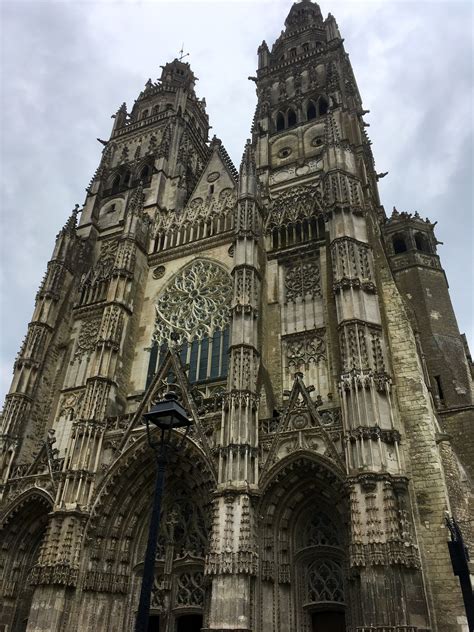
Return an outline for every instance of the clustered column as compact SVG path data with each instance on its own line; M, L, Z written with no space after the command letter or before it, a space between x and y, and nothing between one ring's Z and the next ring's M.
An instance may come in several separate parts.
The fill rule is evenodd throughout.
M214 503L214 523L206 571L212 578L212 591L209 630L253 630L252 597L254 586L252 579L257 574L257 558L253 509L253 497L258 485L258 411L257 380L260 361L258 327L261 287L260 263L261 259L262 220L260 208L256 199L256 172L252 147L248 141L241 165L239 191L235 229L233 281L234 285L228 389L225 400L219 446L219 469L218 488Z

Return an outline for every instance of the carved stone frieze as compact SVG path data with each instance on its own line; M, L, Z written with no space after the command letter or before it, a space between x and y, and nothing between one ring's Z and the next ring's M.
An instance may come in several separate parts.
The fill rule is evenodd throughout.
M326 351L325 332L324 328L300 334L293 334L285 337L284 340L287 367L294 371L301 370L302 366L306 368L312 363L316 364L326 358Z
M74 567L68 564L55 563L50 565L44 565L38 564L32 568L29 577L29 582L33 585L50 584L73 587L77 585L79 571L77 567Z
M302 166L292 165L288 165L273 171L269 178L270 185L275 185L292 180L305 177L310 174L315 173L321 170L323 166L323 160L316 158L315 159L309 160Z
M364 566L382 566L397 565L415 569L420 568L420 560L418 548L413 545L407 544L401 540L390 542L376 542L365 544L359 543L350 545L350 561L351 567Z
M382 334L381 327L360 321L349 321L340 326L340 345L343 368L344 373L354 370L364 371L371 370L375 373L379 374L385 372L385 361L382 343Z
M376 292L373 269L372 254L369 245L347 237L334 240L331 246L331 253L334 283L333 286L335 292L348 288L361 288L369 292Z
M391 378L386 372L375 372L370 369L368 370L358 370L354 369L341 375L340 384L339 386L342 391L351 391L363 388L374 388L380 392L385 393L391 388Z
M205 571L207 575L240 574L256 575L258 570L258 554L250 551L239 551L235 552L229 551L224 551L220 553L210 553L206 560L206 569Z
M96 262L89 272L84 275L81 280L82 286L89 285L93 285L99 282L110 278L111 273L114 266L118 245L118 241L112 239L101 242L101 248L99 256Z
M269 213L266 222L266 227L269 231L274 227L293 222L301 219L324 214L323 207L321 187L318 185L301 185L294 186L277 194L271 199Z
M124 324L124 311L119 305L109 305L104 310L98 334L98 342L110 346L118 351L122 335Z
M82 320L80 329L76 344L74 355L74 358L81 358L84 356L90 356L94 350L98 339L101 322L99 316L96 316Z
M128 594L129 584L130 579L129 575L115 573L95 570L86 572L82 584L83 590L87 591Z
M321 296L320 268L319 263L316 259L300 259L302 260L290 261L284 265L284 274L285 302L293 302L309 298L316 298Z
M386 443L399 443L401 438L400 433L394 429L382 429L378 426L368 427L362 426L351 430L345 435L350 441L354 441L362 439L380 440Z
M339 172L334 172L326 175L323 181L324 193L324 202L329 209L339 206L348 207L357 212L361 212L364 204L364 197L360 180L347 174ZM332 142L336 133L334 128L335 122L327 132L330 135Z

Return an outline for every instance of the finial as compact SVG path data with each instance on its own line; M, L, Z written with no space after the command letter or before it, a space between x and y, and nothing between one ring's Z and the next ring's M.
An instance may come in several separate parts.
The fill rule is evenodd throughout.
M181 63L185 57L189 56L189 53L184 53L184 41L182 45L182 46L179 52L179 56L178 59Z
M210 146L212 147L216 146L220 146L222 143L221 139L220 139L214 134L210 142Z

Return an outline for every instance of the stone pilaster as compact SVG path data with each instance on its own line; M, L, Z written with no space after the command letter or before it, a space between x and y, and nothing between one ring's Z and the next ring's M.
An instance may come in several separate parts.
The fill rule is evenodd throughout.
M209 625L209 630L253 630L252 598L258 558L256 547L253 498L258 485L258 406L257 381L260 362L259 324L261 293L261 252L262 222L261 213L256 197L256 174L252 147L248 141L242 161L235 228L233 281L234 293L232 304L231 337L228 389L225 400L219 446L218 487L214 502L214 520L210 550L205 571L212 576L212 590Z

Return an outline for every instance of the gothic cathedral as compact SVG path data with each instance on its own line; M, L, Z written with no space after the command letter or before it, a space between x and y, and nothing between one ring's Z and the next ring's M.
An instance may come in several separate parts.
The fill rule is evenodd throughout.
M395 211L387 217L379 199L376 173L357 84L334 17L323 18L318 4L304 0L291 6L283 31L270 49L264 41L258 49L257 108L238 171L219 138L210 138L205 102L194 93L195 77L188 63L176 59L164 66L159 81L148 81L131 109L120 106L81 211L77 206L58 235L14 370L2 417L1 456L0 632L127 632L134 629L156 473L155 455L148 443L142 414L173 390L193 421L189 434L174 430L166 473L149 622L149 632L467 632L460 585L452 570L444 514L454 515L468 544L474 544L473 496L474 456L472 363L464 336L460 335L436 247L434 224L418 215Z

